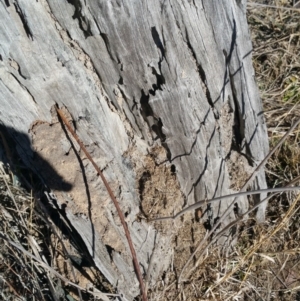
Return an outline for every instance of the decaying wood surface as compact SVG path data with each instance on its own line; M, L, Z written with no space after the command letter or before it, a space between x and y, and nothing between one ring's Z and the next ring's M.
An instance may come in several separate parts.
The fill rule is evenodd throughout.
M174 242L175 237L188 236L195 217L190 214L182 224L147 223L147 218L175 214L186 206L202 200L237 192L269 150L261 103L255 82L251 59L252 47L247 26L245 1L175 1L115 1L7 0L0 2L0 119L18 144L18 151L26 164L42 176L55 195L58 205L66 207L66 217L83 239L96 265L108 280L130 300L140 292L133 268L127 242L113 206L103 185L74 141L64 131L52 109L56 103L65 110L78 135L103 171L120 203L130 230L140 264L151 285L155 283L162 271L169 267L171 255L181 249ZM200 219L210 224L225 211L231 200L224 200L204 209ZM251 188L255 189L266 188L265 176L261 170ZM247 196L238 199L239 210L244 213L248 207ZM261 206L257 213L257 221L264 221L265 206ZM233 210L225 223L229 223L235 219ZM152 252L154 259L148 272L148 266ZM265 195L260 195L255 201L262 199Z

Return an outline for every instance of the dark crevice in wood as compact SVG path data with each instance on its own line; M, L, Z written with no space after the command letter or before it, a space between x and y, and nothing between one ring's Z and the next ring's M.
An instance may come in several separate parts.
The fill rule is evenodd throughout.
M160 139L163 147L164 147L167 153L167 158L170 162L172 156L169 148L166 142L165 143L166 137L162 130L163 125L162 120L158 117L155 116L153 111L149 103L150 93L147 96L144 92L144 90L140 90L142 95L140 99L141 109L141 113L144 119L151 129L157 136L158 137L153 139Z
M72 17L73 19L77 19L78 21L79 27L82 31L84 34L85 38L92 36L91 28L89 20L82 14L82 5L80 0L67 0L67 2L74 6L75 10L75 11Z
M28 24L27 19L24 13L21 9L18 3L17 2L15 3L14 4L16 11L18 14L22 22L23 26L28 38L30 38L33 42L33 35L31 30Z
M192 185L191 189L190 190L187 194L187 196L189 196L193 190L198 185L202 178L207 168L208 164L208 159L209 155L208 154L208 150L211 145L212 140L214 135L216 131L216 129L215 127L213 131L206 147L206 152L205 156L204 161L205 162L202 170L200 174L196 180Z
M155 26L153 27L151 27L151 31L152 37L156 45L159 49L161 52L162 58L166 57L165 56L165 50L162 43L158 33Z
M211 96L207 82L206 75L204 70L200 63L198 61L197 56L194 49L191 44L189 38L188 32L186 30L186 43L196 63L198 72L200 76L200 78L205 87L205 92L207 100L209 104L213 109L214 107L214 103L211 97Z
M191 238L193 243L195 243L195 232L193 227L191 227ZM192 219L191 223L192 221L192 224L194 224L194 220ZM191 254L193 252L192 250Z
M108 37L107 38L107 34L103 33L100 28L98 23L94 16L93 17L94 22L98 29L99 33L103 40L107 50L107 52L110 57L111 61L114 61L121 65L120 71L123 71L123 64L121 64L121 62L119 58L115 59L112 55L111 49ZM67 0L70 1L76 2L79 0ZM92 16L93 15L89 7L88 9ZM99 78L101 77L98 74ZM122 80L124 79L121 76ZM92 35L92 34L93 33L89 34ZM84 16L83 18L85 18Z
M121 75L118 82L119 85L123 85L124 83L123 78Z
M127 98L125 93L121 87L119 85L118 87L120 92L128 108L130 108L130 105ZM137 118L136 114L132 114L132 116L134 120L135 124L141 133L142 133L142 129L140 127L138 121L137 123ZM128 122L131 126L133 129L133 124L132 126L130 119L127 115L125 110L123 110L124 115L125 115ZM134 104L130 111L133 112L134 106ZM134 99L133 98L133 102L137 105ZM121 76L121 78L123 82L123 78ZM115 108L117 109L116 106Z
M234 47L236 40L236 24L234 19L233 18L233 23L234 23L231 41L230 50L229 55L225 49L223 49L223 53L225 58L225 70L223 82L223 86L220 92L220 94L217 98L214 103L216 103L221 97L222 95L222 99L223 103L225 101L224 96L225 98L225 89L230 80L228 75L230 60L231 60ZM236 72L237 72L240 70L238 69ZM234 72L233 76L235 74Z
M32 93L31 95L31 93L27 87L22 84L16 76L12 73L10 73L13 78L14 76L14 78L22 88L26 91L27 91L27 92L31 97L31 98L35 104L37 103L33 95Z
M105 245L106 248L110 258L113 263L113 253L115 250L109 245Z
M62 204L60 209L54 194L45 192L46 197L42 197L41 201L42 201L50 217L53 222L62 232L65 236L69 238L72 245L77 251L80 255L82 259L81 266L92 267L90 266L95 266L94 262L86 246L86 245L81 236L77 231L68 218L66 212L67 204Z
M235 76L242 71L242 65L236 70L232 73L230 70L230 64L233 57L233 52L235 48L237 35L236 28L236 22L233 18L233 25L231 38L230 49L228 54L226 50L222 50L225 56L225 64L224 85L225 88L225 82L228 83L227 78L229 79L229 83L231 88L232 96L231 106L234 113L234 123L232 129L233 136L232 137L232 144L231 149L238 151L241 154L245 154L248 161L247 154L250 154L250 150L248 144L244 145L245 141L245 121L243 117L245 115L245 111L244 106L245 106L244 93L239 97L243 98L239 101L235 84L234 76Z
M152 85L153 89L150 89L149 92L151 95L155 96L157 90L158 90L162 91L163 89L162 90L162 85L165 84L165 80L163 76L163 75L157 73L156 69L153 66L152 69L152 74L155 75L157 81L155 82L157 83ZM160 63L159 64L160 66Z
M142 88L141 93L140 103L141 107L141 113L146 122L147 122L147 117L152 116L154 116L153 110L149 104L149 100L150 96L145 94L144 90Z
M154 84L152 85L153 89L149 90L149 92L151 95L155 95L155 93L157 90L161 90L162 92L162 85L165 84L165 79L163 75L162 74L161 68L161 64L165 58L165 49L157 31L155 27L152 27L151 30L152 37L154 42L161 53L161 57L158 62L159 72L160 72L159 74L153 66L152 69L152 74L156 76L157 81L156 84Z
M242 147L245 147L246 151L246 153L244 154L247 159L250 166L255 166L255 163L253 159L253 154L251 152L250 147L251 143L253 140L255 136L256 133L257 135L257 132L259 125L256 123L255 127L251 136L250 137L249 142L245 142L245 146Z
M14 74L10 72L10 73L15 79L23 89L28 91L25 87ZM18 69L18 72L21 77L26 80L26 77L21 74L20 69Z
M110 99L106 96L104 96L104 98L108 104L112 105L115 110L118 111L118 108L115 102L108 100ZM97 100L100 102L99 98L97 96ZM111 110L113 109L109 106Z
M143 172L143 173L140 179L139 180L139 197L142 203L143 199L143 194L145 187L145 183L151 179L151 175L150 171L146 170L148 171Z
M213 103L210 93L207 83L207 81L204 69L202 68L201 64L198 63L197 68L198 66L198 72L202 81L205 86L206 90L205 92L208 102L212 108L214 107L214 103Z
M238 203L236 203L238 202L234 203L233 211L234 211L235 216L239 216L240 214L240 209Z
M118 59L116 60L113 56L111 50L110 44L107 34L100 32L100 36L101 36L105 44L107 51L108 54L112 62L114 62L118 63Z
M132 111L136 108L137 108L138 103L136 101L134 96L132 100L133 104L131 108L131 112Z
M201 126L205 123L201 123L199 129L197 129L196 133L195 137L196 136L191 146L190 151L182 154L180 154L170 159L170 162L173 162L174 160L182 157L191 155L194 147L195 147L198 137L199 132L200 134Z
M165 142L166 138L166 136L162 131L163 124L160 118L156 121L156 123L151 126L151 129L154 131L161 141L163 143Z
M226 53L226 65L229 66L232 56L234 48L235 48L237 35L236 28L236 22L234 18L233 20L233 24L231 40L230 48L228 56Z
M233 107L234 115L234 122L232 130L233 134L233 138L232 136L233 142L232 147L238 151L239 152L241 152L243 139L245 138L244 135L244 122L242 116L244 116L240 112L239 102L238 102L236 89L235 86L233 77L229 70L229 77L232 93L234 108Z
M143 172L143 173L138 183L139 183L138 189L139 191L139 200L140 198L139 207L140 211L144 217L148 218L148 216L145 212L143 208L142 203L144 198L144 194L145 184L147 181L151 180L151 175L150 171L146 170L148 171Z

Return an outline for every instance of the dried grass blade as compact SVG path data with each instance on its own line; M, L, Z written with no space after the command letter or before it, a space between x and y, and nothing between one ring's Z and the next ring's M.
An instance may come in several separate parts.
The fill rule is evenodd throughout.
M0 238L4 239L7 242L19 250L25 255L30 258L34 259L38 265L42 267L49 272L60 279L67 284L79 289L83 291L86 291L95 296L99 296L98 290L97 289L97 293L95 293L80 286L72 282L68 279L63 276L41 260L26 250L20 245L10 240L4 235L0 232ZM105 301L109 301L108 297L106 296L115 296L119 297L119 295L117 294L107 294L101 293L106 297Z

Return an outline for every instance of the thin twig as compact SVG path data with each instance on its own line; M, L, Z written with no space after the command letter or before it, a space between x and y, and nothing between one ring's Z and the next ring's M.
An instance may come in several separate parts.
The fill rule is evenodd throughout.
M55 107L58 115L66 126L72 135L79 145L80 147L94 167L97 172L100 176L115 206L122 224L124 229L125 233L129 246L132 256L134 266L140 286L143 301L148 301L147 296L139 265L134 247L132 241L129 230L122 211L107 181L102 172L98 166L94 161L89 153L75 132L69 124L61 109L60 110L57 105Z
M202 206L203 205L209 204L223 199L234 198L246 195L251 195L264 193L273 192L278 192L296 190L300 190L300 186L295 186L297 187L284 187L274 188L264 189L252 191L248 191L231 194L218 197L208 200L202 200L194 204L189 206L176 214L173 216L161 217L150 220L150 221L173 220L181 216L189 211L195 210Z

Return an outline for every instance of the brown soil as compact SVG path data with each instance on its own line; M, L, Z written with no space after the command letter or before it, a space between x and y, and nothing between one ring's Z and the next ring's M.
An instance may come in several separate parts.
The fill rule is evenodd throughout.
M144 215L149 219L154 219L158 217L172 216L181 210L184 204L184 197L181 191L176 177L176 173L172 165L162 163L166 161L166 153L164 148L159 145L151 149L151 153L144 158L144 168L138 171L137 175L140 175L139 188L141 203L141 209ZM168 221L155 222L155 228L163 234L172 236L172 245L169 247L174 249L173 270L180 271L182 267L188 259L196 246L205 234L205 230L201 222L201 216L196 218L192 212L179 219Z

